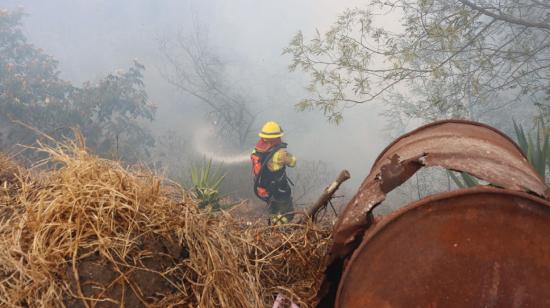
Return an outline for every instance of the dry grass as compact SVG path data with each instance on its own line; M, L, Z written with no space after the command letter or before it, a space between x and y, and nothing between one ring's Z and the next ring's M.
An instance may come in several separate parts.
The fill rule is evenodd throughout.
M22 173L25 173L25 170L18 165L13 159L7 156L0 153L0 188L4 191L13 191L19 188L18 183L19 185L18 177L20 177Z
M12 169L2 168L0 179L9 179L12 190L4 194L7 201L0 204L0 306L58 307L67 306L83 307L154 306L162 307L176 305L210 307L266 307L271 305L276 294L281 292L302 306L312 305L329 239L329 228L316 225L267 226L259 222L248 225L226 213L215 214L199 209L192 198L177 186L168 184L153 174L140 170L129 171L117 163L92 156L74 143L55 147L41 147L50 157L41 165L50 167L48 171L33 174L16 167ZM12 162L0 159L0 168Z

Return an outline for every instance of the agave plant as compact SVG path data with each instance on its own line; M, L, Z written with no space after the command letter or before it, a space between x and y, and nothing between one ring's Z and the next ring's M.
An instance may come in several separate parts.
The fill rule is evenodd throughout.
M526 134L522 126L517 124L514 120L514 126L517 142L530 163L541 176L542 178L546 180L546 171L547 167L550 167L550 157L549 144L550 134L546 128L545 123L542 117L539 117L536 123L536 131Z
M203 161L202 165L198 167L192 164L191 171L192 189L199 202L199 208L211 207L214 210L220 210L220 201L221 197L219 193L219 188L224 179L226 174L222 170L222 165L219 165L214 171L212 168L212 160L207 161L209 162Z
M447 170L448 175L459 188L463 188L476 186L479 185L479 180L476 178L464 172L459 172L460 178L456 175L455 176L455 172Z

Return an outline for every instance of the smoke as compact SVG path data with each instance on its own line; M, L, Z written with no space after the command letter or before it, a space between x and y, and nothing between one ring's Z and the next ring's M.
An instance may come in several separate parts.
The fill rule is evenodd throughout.
M358 185L367 173L374 158L387 142L381 130L385 123L376 106L357 106L346 113L344 122L339 126L330 125L320 112L297 113L293 105L309 95L306 91L309 79L299 72L288 73L289 56L280 54L298 30L303 30L306 37L311 37L318 27L321 32L328 29L340 11L363 4L362 0L251 1L247 0L224 1L220 0L185 0L149 1L145 0L97 1L54 0L50 1L15 0L2 0L9 9L22 4L28 14L23 25L30 42L41 48L60 62L60 76L78 85L85 81L94 81L118 68L126 68L135 57L145 66L144 80L150 100L158 106L155 119L150 125L153 132L161 137L167 131L175 131L176 137L190 142L178 145L177 150L167 152L170 157L154 156L155 160L181 161L173 170L181 170L191 159L189 154L193 152L235 169L247 164L254 143L247 144L246 150L221 145L209 124L203 124L208 109L195 98L180 92L162 78L161 69L167 64L158 49L158 39L163 34L181 31L185 35L192 35L194 21L208 29L208 39L215 51L229 68L230 85L243 90L253 98L251 104L258 111L255 130L265 121L276 120L285 128L285 140L289 145L289 151L298 158L299 164L305 160L326 162L332 170L348 169L353 176L347 185ZM245 183L251 175L247 172L241 181L231 177L232 181ZM177 177L187 178L189 174L182 174Z
M214 146L213 142L215 141L214 128L206 126L202 126L197 129L195 134L193 137L193 141L194 149L201 155L208 159L210 159L214 162L226 164L241 164L247 162L250 158L250 153L226 153L227 149L219 144Z

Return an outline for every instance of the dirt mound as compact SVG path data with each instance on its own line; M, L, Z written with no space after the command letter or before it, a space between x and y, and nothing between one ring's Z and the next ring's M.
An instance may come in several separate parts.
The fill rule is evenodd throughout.
M184 248L158 236L142 239L136 249L147 258L139 258L139 262L127 262L127 264L121 260L116 263L107 262L98 251L77 261L76 272L71 265L66 267L65 278L70 285L70 289L73 294L78 294L80 285L82 294L86 297L107 300L111 301L97 302L95 307L119 307L121 302L126 307L141 307L147 304L159 304L163 302L169 303L170 299L165 298L179 291L177 286L171 284L170 279L162 273L169 271L177 270L178 264L188 256ZM70 297L65 299L65 304L69 307L86 307L85 303L77 297Z
M302 306L310 305L318 285L323 258L329 239L329 228L313 225L266 226L260 223L246 224L226 213L213 213L198 209L193 198L176 185L172 185L147 171L126 169L117 163L92 156L74 143L53 148L42 148L50 157L45 165L57 167L34 176L20 174L8 179L15 189L8 195L9 202L0 203L0 213L10 211L0 221L0 303L11 306L52 307L131 307L187 305L197 306L258 307L271 305L277 293L282 293Z

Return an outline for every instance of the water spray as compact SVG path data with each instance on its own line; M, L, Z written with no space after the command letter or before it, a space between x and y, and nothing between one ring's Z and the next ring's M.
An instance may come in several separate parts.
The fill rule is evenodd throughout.
M239 164L247 162L250 158L250 153L239 153L233 154L227 153L223 153L221 149L219 150L213 150L209 145L208 140L213 139L214 135L212 128L202 127L197 129L194 138L194 146L196 151L207 158L213 161L218 163L231 164Z

